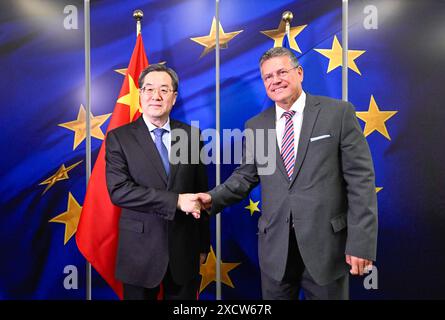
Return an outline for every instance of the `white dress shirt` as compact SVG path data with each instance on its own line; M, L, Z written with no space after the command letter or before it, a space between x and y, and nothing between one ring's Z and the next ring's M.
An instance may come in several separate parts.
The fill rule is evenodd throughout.
M306 101L306 95L303 90L298 99L294 103L291 107L289 111L292 110L296 112L292 119L293 120L294 134L294 155L296 159L301 130L303 119L303 113ZM281 152L281 145L285 129L285 118L282 114L287 111L276 104L276 127L277 141L280 152Z
M161 128L168 130L163 134L162 138L163 142L167 149L169 158L170 158L171 146L171 133L170 120L168 117L167 121ZM143 119L148 129L153 140L154 143L155 141L155 135L153 131L154 129L158 128L158 127L154 125L148 120L144 114L143 115Z

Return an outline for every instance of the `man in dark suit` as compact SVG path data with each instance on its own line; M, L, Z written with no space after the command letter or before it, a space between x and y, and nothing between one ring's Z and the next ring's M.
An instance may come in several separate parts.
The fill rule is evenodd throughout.
M116 266L116 277L124 283L124 299L156 299L162 282L165 299L196 299L199 282L199 269L210 249L209 223L208 218L194 219L190 213L196 209L196 196L191 194L207 190L208 186L206 170L202 163L195 164L191 163L191 154L187 152L188 163L175 163L169 160L171 150L175 143L179 143L186 147L181 150L194 150L190 146L194 130L199 130L169 118L170 112L176 100L178 84L178 77L172 69L160 64L154 64L143 70L139 78L140 100L143 115L133 122L108 132L106 143L106 177L108 190L113 203L122 208L119 224L119 239ZM182 131L186 138L175 142L172 135L174 131ZM192 214L197 218L200 214ZM198 137L200 132L194 132Z
M297 299L301 288L306 299L349 299L348 273L362 275L372 264L376 257L377 227L377 208L374 171L370 151L355 115L354 107L349 103L324 97L307 94L302 90L303 70L294 54L285 48L272 48L263 55L260 61L261 75L268 95L276 104L246 122L246 129L253 131L253 138L244 144L243 162L225 182L209 192L199 194L202 205L215 213L247 196L252 189L261 181L262 203L262 214L258 222L258 247L263 299ZM264 150L255 150L260 145L268 152L276 152L273 174L263 168L256 154L263 155ZM272 133L272 145L268 143L268 131ZM271 145L273 150L266 150Z

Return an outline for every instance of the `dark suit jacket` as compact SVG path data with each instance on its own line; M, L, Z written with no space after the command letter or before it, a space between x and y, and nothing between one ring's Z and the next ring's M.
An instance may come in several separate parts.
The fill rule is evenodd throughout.
M122 208L119 224L119 237L116 267L116 277L124 283L151 288L160 284L169 264L174 282L181 285L186 283L199 274L199 254L209 252L210 242L208 218L203 214L199 220L176 209L179 193L194 193L209 190L205 166L201 164L190 164L190 147L191 132L195 129L195 138L200 136L198 130L178 121L170 120L171 130L180 128L187 132L188 146L188 164L170 164L170 174L167 178L160 156L142 116L138 120L108 132L106 143L106 178L108 190L113 203Z
M258 131L254 136L254 142L245 144L244 154L253 155L254 163L248 164L244 155L244 163L223 183L210 192L213 201L212 212L218 212L224 207L240 200L247 196L252 188L261 182L262 192L262 213L258 223L258 246L260 267L263 273L280 282L284 275L288 250L289 226L291 215L300 252L306 268L318 285L325 285L347 273L349 269L345 261L345 254L375 260L377 239L377 206L373 165L369 148L356 117L354 107L349 103L324 97L307 95L293 178L289 181L276 141L276 132L270 138ZM266 141L273 139L271 145L276 153L276 170L271 174L262 174L257 170L261 167L254 148L260 136ZM275 107L271 107L248 121L245 128L258 129L275 129ZM264 143L267 152L268 143Z

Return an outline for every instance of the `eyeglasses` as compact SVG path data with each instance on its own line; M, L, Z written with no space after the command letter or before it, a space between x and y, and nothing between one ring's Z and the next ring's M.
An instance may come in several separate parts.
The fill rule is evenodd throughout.
M175 90L165 87L158 88L148 87L143 87L139 89L140 93L149 96L153 96L157 90L158 94L162 97L164 97L168 96L169 93L174 91Z
M299 67L299 65L296 66L289 69L281 69L273 73L270 73L263 76L263 81L266 83L270 83L275 77L275 73L278 78L283 79L287 77L290 71Z

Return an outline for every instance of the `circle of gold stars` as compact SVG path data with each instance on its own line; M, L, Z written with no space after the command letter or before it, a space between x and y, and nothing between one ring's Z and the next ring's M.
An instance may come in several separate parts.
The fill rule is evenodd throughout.
M391 139L386 126L386 121L395 115L398 111L381 111L372 95L371 96L368 111L362 112L356 112L357 117L365 122L364 135L369 136L372 132L377 131L390 141ZM64 244L66 244L76 232L82 208L70 192L68 196L67 210L48 221L65 224ZM86 137L86 110L81 104L76 120L59 124L61 126L74 132L73 150L75 150ZM133 78L128 74L128 93L117 100L116 102L130 107L130 120L134 118L137 112L141 112L139 101L139 91ZM330 49L313 49L329 59L327 74L342 66L342 58L343 48L335 35ZM200 289L200 293L211 283L216 281L216 257L212 247L206 262L201 266L200 271L202 278ZM214 16L209 34L204 36L189 38L205 48L199 58L201 58L211 52L216 46L216 19ZM47 185L42 195L59 181L69 179L68 172L79 165L82 161L66 167L63 163L53 175L43 181L38 185ZM91 136L103 140L105 135L100 128L112 114L107 114L96 116L90 113L91 127ZM274 40L274 47L282 46L286 31L286 25L284 21L280 21L278 28L259 32ZM301 25L289 28L289 47L302 54L296 38L308 25ZM228 43L244 30L240 30L226 33L219 22L219 44L222 49L228 48ZM221 262L221 281L233 289L234 285L228 273L241 263L227 263ZM365 50L348 50L348 68L361 75L360 71L355 60L365 53ZM260 212L259 201L255 202L249 197L249 205L244 208L249 210L251 217L256 212ZM127 69L119 69L115 71L126 76ZM379 187L375 189L377 193L384 188Z

